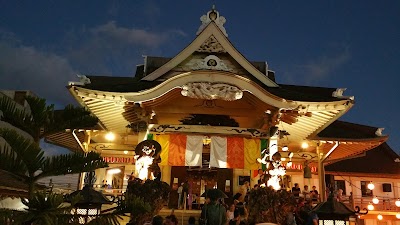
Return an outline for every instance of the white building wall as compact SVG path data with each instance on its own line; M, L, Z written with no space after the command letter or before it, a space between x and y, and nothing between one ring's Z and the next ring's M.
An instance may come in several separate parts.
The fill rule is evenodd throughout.
M346 193L348 194L353 191L353 195L357 197L361 197L362 196L361 187L361 181L371 181L375 186L374 190L373 191L373 195L376 196L384 198L399 198L400 189L399 184L400 186L400 179L381 178L377 177L360 177L338 176L334 176L335 181L336 180L344 180L346 185ZM391 184L392 189L391 192L384 192L383 189L382 184L385 184L383 183L387 183Z

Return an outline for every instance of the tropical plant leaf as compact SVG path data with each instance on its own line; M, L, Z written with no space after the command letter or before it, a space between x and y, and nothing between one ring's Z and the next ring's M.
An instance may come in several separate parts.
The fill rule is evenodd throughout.
M63 195L59 194L42 192L36 192L31 196L29 200L25 199L22 199L22 202L27 208L23 211L0 209L0 224L7 224L14 225L29 224L52 225L62 225L69 224L73 217L71 213L72 205L68 205L64 203ZM7 221L7 223L2 223L3 221Z
M65 129L86 128L95 126L98 122L97 117L93 116L89 111L84 108L71 105L67 105L63 110L54 110L54 105L46 105L46 99L29 96L24 96L29 106L29 109L24 108L23 106L19 106L15 101L7 96L0 96L0 111L2 111L3 116L2 120L3 120L24 131L31 135L37 144L40 140L40 139L50 134L65 130Z
M12 173L16 172L16 174L21 175L28 175L33 176L33 174L39 170L42 164L44 159L43 155L44 153L37 144L24 137L20 135L15 131L10 129L0 129L0 135L7 143L0 147L0 162L1 160L0 168L7 171ZM19 167L13 167L11 166L21 166ZM11 160L7 163L6 160Z
M108 167L107 161L106 163L100 154L96 152L89 152L87 153L78 152L74 153L49 157L44 160L41 167L41 173L36 177L39 178L49 176L53 176L60 175L77 173L93 171L94 170L100 168Z
M31 120L30 112L27 110L22 106L17 105L17 104L14 100L9 97L4 95L2 97L0 94L0 111L2 112L2 116L1 120L2 120L9 123L18 128L30 134L34 133L33 132L30 128L30 124Z

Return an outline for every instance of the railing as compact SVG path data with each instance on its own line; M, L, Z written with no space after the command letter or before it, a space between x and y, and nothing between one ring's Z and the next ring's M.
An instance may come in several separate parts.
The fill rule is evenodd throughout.
M400 208L395 205L397 198L386 198L378 197L379 201L379 203L378 204L374 204L372 203L372 199L373 197L350 196L345 196L344 200L342 202L349 206L349 207L354 208L354 206L358 206L362 209L367 208L370 203L374 206L374 210L372 211L388 211L399 212Z

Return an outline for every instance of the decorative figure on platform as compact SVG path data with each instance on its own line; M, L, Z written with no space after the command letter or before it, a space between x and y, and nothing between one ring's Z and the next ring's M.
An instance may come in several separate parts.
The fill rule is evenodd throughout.
M136 159L135 163L136 177L142 180L153 179L155 178L155 174L158 178L160 175L160 169L158 165L160 158L159 154L161 150L159 143L153 140L145 140L138 144L135 150L135 159Z
M262 150L262 154L264 154L263 158L258 158L257 161L258 162L262 164L266 165L267 170L270 177L267 182L266 186L271 186L273 189L278 190L281 188L280 183L281 178L280 177L286 174L286 169L282 164L281 159L281 155L278 151L272 155L272 160L269 160L269 158L270 154L268 150L269 148ZM272 165L272 169L269 169L270 165Z

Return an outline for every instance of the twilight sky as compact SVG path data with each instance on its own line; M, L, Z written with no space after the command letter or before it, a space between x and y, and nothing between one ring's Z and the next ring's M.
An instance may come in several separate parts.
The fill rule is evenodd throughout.
M270 69L275 70L277 83L330 87L347 87L346 95L355 96L356 105L340 120L385 128L384 134L390 134L389 145L400 153L400 106L399 102L400 92L398 85L400 73L400 1L395 0L379 1L350 1L346 0L314 1L284 1L272 0L236 1L164 0L130 1L56 1L52 0L26 1L12 1L0 0L0 89L22 89L31 90L58 106L75 102L65 88L68 81L76 80L76 74L83 74L117 76L133 76L136 64L143 64L143 55L173 57L192 41L200 24L200 16L204 14L215 4L217 9L226 19L225 27L232 43L247 59L257 61L267 61Z

